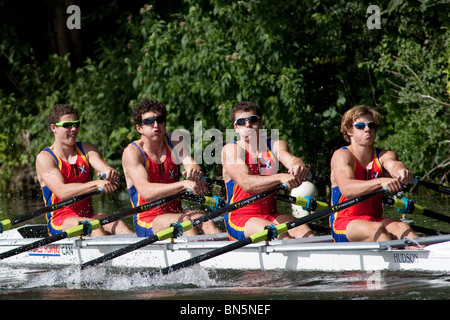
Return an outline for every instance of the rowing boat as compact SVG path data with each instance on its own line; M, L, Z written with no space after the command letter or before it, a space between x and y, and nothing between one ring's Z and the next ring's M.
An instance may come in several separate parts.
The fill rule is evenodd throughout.
M200 263L204 268L227 269L254 269L271 270L276 269L302 271L311 270L330 271L359 270L363 271L394 270L450 271L450 235L437 235L418 238L380 242L334 243L331 236L319 236L301 239L277 240L252 244ZM101 237L92 237L64 239L48 245L1 260L0 265L43 266L72 266L81 264L141 240L132 234ZM184 237L158 242L101 264L105 266L127 268L163 268L226 245L230 243L225 233L218 234ZM37 238L26 238L28 232L38 230L45 226L25 226L4 232L0 237L0 252L10 250L37 240ZM427 245L422 249L417 249L417 244Z

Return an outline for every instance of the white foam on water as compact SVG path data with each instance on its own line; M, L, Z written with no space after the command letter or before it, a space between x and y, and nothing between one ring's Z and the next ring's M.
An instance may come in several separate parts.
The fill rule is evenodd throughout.
M158 274L151 276L149 271L135 271L116 269L112 270L101 267L90 268L82 271L81 274L76 275L78 285L74 288L79 288L107 290L129 290L153 287L182 287L191 286L204 288L218 285L217 281L210 276L207 270L199 266L183 269L168 275L160 275Z
M86 269L81 271L78 267L73 266L59 269L48 269L44 270L40 269L10 268L9 267L0 269L0 288L9 289L34 289L48 287L65 287L69 289L121 290L129 290L156 287L163 287L182 288L197 287L201 288L210 287L216 287L220 284L215 278L213 271L211 277L209 272L202 267L197 265L174 272L167 275L156 274L150 277L150 271L144 270L114 269L99 266Z

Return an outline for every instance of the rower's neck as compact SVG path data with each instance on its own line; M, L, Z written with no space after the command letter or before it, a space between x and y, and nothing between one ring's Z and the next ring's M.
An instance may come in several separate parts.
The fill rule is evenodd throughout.
M374 148L373 146L350 145L348 148L351 152L361 164L366 164L372 161L373 160Z
M263 151L264 150L259 150L259 138L258 136L255 142L255 139L248 139L246 140L242 139L238 141L238 144L244 149L248 152L253 155L257 155Z
M67 145L55 143L51 146L52 151L58 155L62 160L71 164L73 164L76 162L77 154L78 156L75 145Z

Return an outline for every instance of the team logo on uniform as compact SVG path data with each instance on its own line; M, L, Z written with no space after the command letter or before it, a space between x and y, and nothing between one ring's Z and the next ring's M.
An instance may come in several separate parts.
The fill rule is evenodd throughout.
M175 170L173 169L169 169L169 171L170 179L174 179L175 177L174 178Z
M85 165L82 165L78 167L81 174L82 174L86 173L86 169Z
M380 173L376 172L373 172L373 179L375 179L379 178L378 175Z
M272 168L271 161L270 159L266 160L263 160L264 165L266 169L270 169Z

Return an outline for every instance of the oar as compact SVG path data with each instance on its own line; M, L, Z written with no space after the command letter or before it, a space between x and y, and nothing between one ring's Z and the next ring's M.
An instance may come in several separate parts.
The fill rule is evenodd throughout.
M279 234L287 232L288 230L304 224L327 216L334 212L347 208L360 203L367 199L382 193L387 192L387 189L383 188L372 193L356 197L335 205L326 208L309 215L296 219L287 223L276 225L272 225L267 227L262 231L256 233L242 240L236 241L228 245L184 261L157 271L152 272L148 275L152 276L158 274L167 274L176 270L187 267L226 253L253 243L275 238Z
M180 223L171 224L172 226L161 231L155 235L144 239L135 243L92 260L80 265L82 270L87 267L96 265L103 262L111 260L117 257L136 250L158 241L160 241L177 236L184 231L188 230L209 220L211 220L223 214L253 203L262 199L276 192L288 188L283 183L272 189L258 193L234 203L210 212L207 214L198 218Z
M90 197L94 195L99 194L104 192L104 188L99 188L95 190L95 191L81 195L70 198L48 206L31 212L27 214L14 218L10 219L6 219L0 222L0 233L3 233L4 230L9 230L12 226L20 223L37 217L43 214L60 209L73 204L82 200ZM99 178L103 179L106 178L106 173L101 173Z
M393 207L397 208L400 213L406 213L423 215L432 218L445 222L450 223L450 216L445 215L428 209L426 209L410 200L405 198L400 199L391 197L383 197L383 202L393 206Z
M311 197L307 196L303 198L304 197L295 197L287 195L281 194L277 194L277 199L286 202L300 206L305 210L308 211L315 211L324 209L330 206L327 203L319 201Z
M34 218L46 213L60 209L73 204L82 200L90 197L104 192L104 188L99 188L95 190L95 191L81 195L73 197L45 207L31 212L27 214L17 217L0 221L0 234L5 230L9 230L12 226L20 223Z
M450 194L450 187L443 185L445 184L440 184L424 181L418 179L420 178L416 177L413 180L412 184L419 184L424 186L435 191L447 194Z
M174 195L169 196L150 202L144 204L126 211L109 216L99 220L84 221L78 225L51 237L45 238L39 240L23 246L1 253L0 254L0 260L46 245L63 239L77 236L90 234L92 230L96 230L101 226L124 218L128 216L160 206L177 198L182 196L185 192L181 192Z

